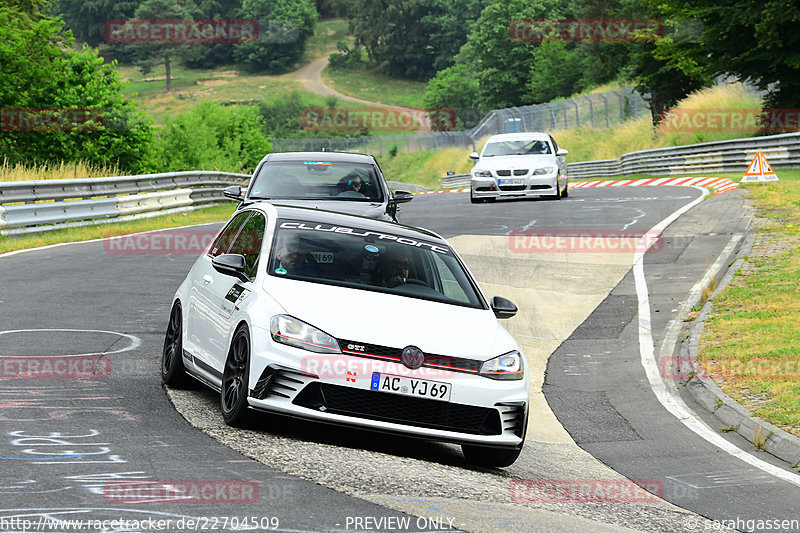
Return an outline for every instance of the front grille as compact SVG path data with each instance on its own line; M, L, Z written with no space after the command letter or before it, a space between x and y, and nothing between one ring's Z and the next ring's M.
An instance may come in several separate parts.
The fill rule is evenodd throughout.
M342 350L346 355L391 361L399 363L401 362L403 348L397 348L371 344L360 343L360 342L341 339L337 339ZM425 353L423 367L442 368L458 372L473 373L477 373L482 365L482 361L436 354L431 354Z
M496 173L499 176L506 177L511 175L511 171L509 170L497 170Z
M521 191L526 189L526 185L502 185L498 187L502 191Z
M528 169L515 169L513 172L514 176L523 176L527 174L528 173Z
M547 190L554 188L549 185L543 185L539 184L541 185L532 185L530 186L530 190L540 190L549 189Z
M325 383L313 382L304 388L292 403L297 405L325 412L373 420L426 428L480 435L499 435L503 430L499 414L496 409L411 397L376 391L358 389Z

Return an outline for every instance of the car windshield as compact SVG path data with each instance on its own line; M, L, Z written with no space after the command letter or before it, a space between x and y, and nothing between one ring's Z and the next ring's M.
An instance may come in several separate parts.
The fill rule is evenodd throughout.
M491 142L486 145L482 154L482 157L517 155L548 154L552 153L548 142L543 140L517 140L513 141Z
M325 224L297 220L279 219L269 263L268 275L376 292L381 292L475 308L486 308L475 285L449 246L445 244L379 231L372 231L350 226Z
M383 195L374 166L367 164L351 163L316 160L300 160L296 161L269 161L261 166L250 191L250 199L314 199L377 202L383 201Z

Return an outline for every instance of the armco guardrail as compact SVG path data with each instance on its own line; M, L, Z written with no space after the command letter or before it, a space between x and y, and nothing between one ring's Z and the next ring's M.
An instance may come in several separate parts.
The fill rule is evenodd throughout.
M191 209L195 206L224 200L221 187L244 183L250 175L208 171L188 171L146 175L76 179L64 179L0 182L0 233L8 234L44 231L80 224L89 219L95 223L104 219L133 218L174 211Z
M636 174L659 175L690 175L700 173L722 172L729 173L744 173L757 151L763 152L773 168L800 168L800 133L790 133L778 135L744 138L632 152L622 155L619 159L602 160L568 163L568 173L570 178L612 177ZM469 174L442 177L442 188L447 189L469 187Z
M609 177L636 174L661 175L673 175L715 172L744 172L758 150L762 151L773 168L800 168L800 133L745 138L696 144L669 148L654 149L627 153L617 159L568 163L568 171L571 178Z

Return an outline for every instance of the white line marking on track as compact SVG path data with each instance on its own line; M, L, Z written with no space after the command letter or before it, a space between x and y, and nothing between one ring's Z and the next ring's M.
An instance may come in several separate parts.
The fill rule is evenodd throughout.
M651 316L648 289L644 272L644 256L646 249L635 252L633 270L638 303L639 342L641 361L652 389L658 400L670 413L681 421L686 427L711 444L748 464L791 484L800 487L800 476L768 463L739 448L718 434L701 420L685 403L675 390L669 389L661 377L656 359L651 328ZM683 214L704 200L709 193L707 189L700 188L703 193L700 197L679 209L653 227L650 232L661 232ZM711 267L708 272L712 272L719 266L722 256ZM693 289L700 285L701 281Z

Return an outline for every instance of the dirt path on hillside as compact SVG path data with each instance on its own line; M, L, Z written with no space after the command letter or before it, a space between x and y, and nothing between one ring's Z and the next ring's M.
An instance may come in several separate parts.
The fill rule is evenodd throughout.
M326 85L323 80L322 76L322 72L328 63L328 54L315 60L296 71L284 75L285 78L295 80L301 83L303 87L312 92L325 96L335 96L340 99L378 107L395 107L380 103L366 100L354 97L341 93Z

